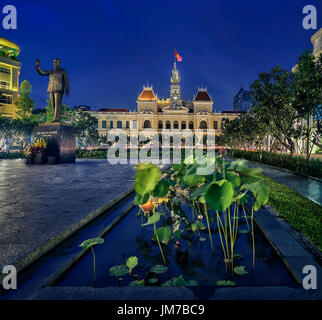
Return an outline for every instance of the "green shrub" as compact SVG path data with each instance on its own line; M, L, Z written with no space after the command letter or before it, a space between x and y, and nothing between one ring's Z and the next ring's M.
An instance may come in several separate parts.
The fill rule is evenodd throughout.
M321 161L317 159L312 159L308 161L304 158L300 156L292 156L288 154L281 154L263 151L263 152L252 151L238 150L230 150L230 155L236 158L243 158L251 161L264 163L270 165L287 169L299 174L307 175L319 178L322 178L322 165ZM261 161L259 160L262 153Z
M25 158L24 154L22 153L24 152L0 152L0 159L14 159Z
M106 159L107 157L107 150L105 149L88 150L84 150L76 149L76 158L84 158L101 159Z

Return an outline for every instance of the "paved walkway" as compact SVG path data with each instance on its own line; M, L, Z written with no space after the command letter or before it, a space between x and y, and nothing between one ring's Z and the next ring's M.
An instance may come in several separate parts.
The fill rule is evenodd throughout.
M26 166L23 159L17 160L0 160L0 268L5 265L15 260L80 220L89 214L132 186L134 181L135 171L131 165L111 165L105 160L78 160L73 164Z
M313 201L318 204L322 206L322 183L315 180L311 179L295 174L267 165L249 161L250 167L255 168L262 168L262 173L278 182L283 184Z

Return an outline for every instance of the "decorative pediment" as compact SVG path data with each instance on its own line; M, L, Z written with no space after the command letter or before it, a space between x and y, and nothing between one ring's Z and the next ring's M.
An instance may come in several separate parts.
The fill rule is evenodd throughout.
M154 114L150 109L146 109L141 112L139 113L144 114Z
M201 111L196 114L199 115L211 115L211 113L210 113L205 110L201 110Z
M183 106L170 106L172 105L165 107L162 109L163 114L164 113L169 113L167 114L172 113L172 114L175 113L188 113L189 111L189 109Z

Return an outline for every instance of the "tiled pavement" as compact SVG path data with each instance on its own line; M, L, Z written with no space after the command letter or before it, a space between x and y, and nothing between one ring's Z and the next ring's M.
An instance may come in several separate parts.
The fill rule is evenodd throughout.
M105 160L78 160L73 164L49 165L38 165L26 166L23 159L17 160L0 160L0 267L13 261L40 245L86 216L132 186L135 173L133 166L127 165L111 165Z

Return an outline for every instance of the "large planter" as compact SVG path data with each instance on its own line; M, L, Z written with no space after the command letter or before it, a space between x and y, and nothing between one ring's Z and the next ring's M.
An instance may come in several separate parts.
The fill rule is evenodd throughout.
M57 162L57 158L52 156L48 156L47 164L56 164Z
M27 165L32 164L34 164L34 157L32 154L31 156L27 156L25 162Z
M45 164L47 161L46 153L44 152L39 152L35 154L34 161L35 164Z

